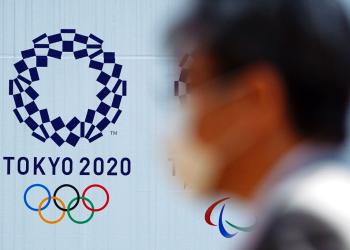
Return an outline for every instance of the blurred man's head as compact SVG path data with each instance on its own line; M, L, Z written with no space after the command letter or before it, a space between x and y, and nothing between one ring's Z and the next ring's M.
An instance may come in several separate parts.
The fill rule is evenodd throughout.
M197 151L202 154L202 164L209 164L193 174L201 175L205 171L207 176L198 179L196 185L204 183L205 189L220 189L233 192L246 197L250 195L280 157L298 143L304 140L337 144L341 143L345 137L345 119L350 87L350 32L347 18L337 1L329 0L203 0L198 2L197 8L173 33L181 41L180 46L186 47L186 42L198 45L190 71L192 98L188 108L192 111L191 134L196 140L195 146L204 150L190 150L191 143L187 143L186 154ZM189 168L196 168L194 161L190 161ZM200 154L192 156L198 159Z

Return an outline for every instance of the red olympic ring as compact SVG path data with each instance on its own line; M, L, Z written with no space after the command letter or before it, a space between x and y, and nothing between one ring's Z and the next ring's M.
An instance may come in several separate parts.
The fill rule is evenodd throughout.
M89 210L95 212L101 211L102 210L108 205L109 201L109 194L107 190L102 186L97 184L93 184L93 185L88 186L84 191L82 195L82 197L85 197L86 192L91 188L94 187L98 187L102 189L103 189L106 194L107 198L106 203L101 208L97 209L93 209L89 208L85 202L85 200L81 200L83 201L83 205Z

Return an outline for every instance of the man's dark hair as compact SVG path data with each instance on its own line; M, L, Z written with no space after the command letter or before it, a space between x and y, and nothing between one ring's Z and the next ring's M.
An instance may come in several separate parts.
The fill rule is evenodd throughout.
M268 62L278 70L284 79L290 113L296 129L304 136L320 141L340 143L346 137L345 120L350 87L350 31L347 17L340 3L334 0L200 0L190 15L179 25L175 28L171 37L178 40L180 46L186 46L183 41L191 40L208 51L216 60L217 70L220 75L257 62Z

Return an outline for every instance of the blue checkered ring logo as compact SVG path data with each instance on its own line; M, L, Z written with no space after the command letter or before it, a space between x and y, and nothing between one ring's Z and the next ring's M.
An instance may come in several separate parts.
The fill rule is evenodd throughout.
M13 111L19 122L24 123L32 130L32 136L43 142L50 139L59 146L63 145L65 142L75 147L81 138L87 139L90 143L103 136L102 131L111 123L115 124L122 112L119 108L121 103L122 97L127 95L127 82L119 79L122 68L122 65L115 63L115 52L104 52L102 49L103 40L91 34L88 36L77 34L74 29L61 29L60 33L54 35L48 36L44 34L32 40L35 47L21 52L22 56L21 60L14 64L14 66L18 73L17 77L9 81L9 95L13 96L16 108ZM54 118L50 117L48 109L40 109L35 102L39 95L34 88L35 82L40 80L37 67L48 67L48 58L61 59L63 53L73 53L76 60L86 57L90 58L89 68L96 70L100 72L96 81L102 85L102 89L96 96L99 100L99 106L94 110L88 108L84 121L74 117L66 123L65 123L60 116ZM30 67L26 61L30 58L36 59L36 66ZM107 63L111 71L106 73L105 70ZM105 101L107 96L110 96L110 102ZM97 119L97 114L100 114L101 119ZM74 48L80 46L80 51ZM120 87L119 94L115 93ZM67 40L66 37L72 37ZM62 49L57 50L58 47Z

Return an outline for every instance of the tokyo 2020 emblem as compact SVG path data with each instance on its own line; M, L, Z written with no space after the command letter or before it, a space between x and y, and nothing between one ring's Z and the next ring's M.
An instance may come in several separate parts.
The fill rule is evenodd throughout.
M24 123L32 130L32 136L41 141L44 142L50 139L59 146L65 143L75 147L80 139L86 138L90 143L103 136L102 132L111 123L115 124L122 112L119 108L123 97L127 95L127 82L119 79L122 68L122 65L115 63L115 52L104 52L102 49L103 40L92 34L88 36L78 34L74 29L61 29L60 33L48 36L44 34L38 37L33 40L34 48L22 51L22 59L13 65L18 73L17 78L9 80L9 95L13 96L15 106L14 113L20 123ZM48 58L61 59L63 53L72 53L76 60L87 57L90 59L89 68L100 71L99 75L96 80L97 83L102 85L102 90L95 95L99 100L99 104L96 109L88 109L85 116L80 118L74 117L66 122L60 116L56 117L51 117L47 108L42 107L38 107L35 101L39 96L38 92L34 88L37 83L40 79L37 67L48 67ZM36 58L36 63L33 67L28 65L26 60ZM107 63L112 68L111 72L105 72L104 67ZM97 112L104 117L100 120L94 119ZM63 38L65 34L70 34L73 39L67 39ZM76 49L77 45L83 45L84 49ZM122 94L115 93L120 87ZM112 100L109 104L106 100L107 96L111 96L107 99ZM60 132L66 130L66 137ZM57 47L62 48L57 51Z

